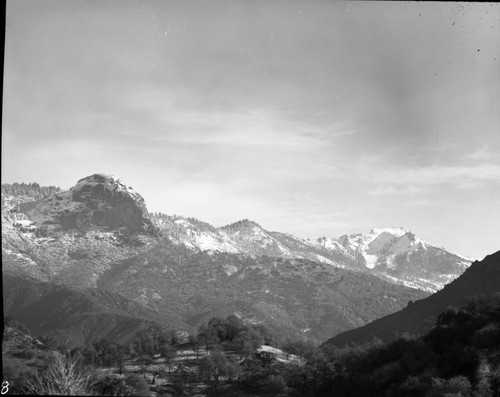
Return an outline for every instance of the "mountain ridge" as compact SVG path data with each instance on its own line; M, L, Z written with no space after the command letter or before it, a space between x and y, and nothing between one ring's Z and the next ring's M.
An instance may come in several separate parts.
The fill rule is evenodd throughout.
M203 227L199 228L199 221L179 216L173 217L162 214L153 216L153 221L166 237L179 244L183 244L194 249L253 255L262 255L275 257L308 259L330 264L334 266L374 274L390 282L421 289L428 292L435 292L464 271L470 265L471 260L430 244L405 228L374 228L368 235L359 234L343 235L338 238L322 237L315 239L302 239L286 233L268 231L256 222L245 219L218 228L203 222ZM439 263L442 268L440 272L433 272L434 263ZM417 268L418 263L424 264Z
M423 240L410 231L400 227L374 228L367 234L356 233L335 238L325 236L315 239L302 239L287 233L268 231L255 221L244 219L220 227L216 227L194 218L149 213L141 195L116 177L108 174L94 174L79 180L70 190L53 192L47 196L31 202L25 198L20 202L10 203L9 211L2 211L3 219L14 217L14 221L2 223L19 228L26 238L30 232L39 237L52 238L72 230L86 230L100 232L100 238L113 243L117 241L132 241L137 245L145 244L141 235L154 238L164 235L174 242L195 250L244 254L253 257L263 256L280 257L287 259L300 258L326 263L334 266L373 274L389 282L423 290L429 292L435 292L462 273L470 265L471 260L437 247ZM6 205L9 200L3 193L1 202ZM30 263L29 257L24 257L25 263Z

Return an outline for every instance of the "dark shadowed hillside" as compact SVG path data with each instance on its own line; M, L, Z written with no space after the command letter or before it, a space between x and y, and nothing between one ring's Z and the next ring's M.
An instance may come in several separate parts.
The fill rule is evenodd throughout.
M176 317L163 315L113 292L92 288L81 289L56 285L4 275L4 283L3 298L5 315L19 321L28 327L33 335L49 335L67 338L76 345L81 345L105 338L121 342L131 339L138 328L146 322L154 322L167 324L174 328L185 329L189 327Z
M354 342L355 343L366 341L375 337L387 341L394 339L402 333L419 334L429 329L435 322L435 318L449 306L462 306L468 297L477 294L490 295L500 291L500 251L486 257L482 261L473 263L470 268L466 270L464 274L440 291L422 300L415 302L399 312L382 318L359 328L339 334L326 342L339 346Z

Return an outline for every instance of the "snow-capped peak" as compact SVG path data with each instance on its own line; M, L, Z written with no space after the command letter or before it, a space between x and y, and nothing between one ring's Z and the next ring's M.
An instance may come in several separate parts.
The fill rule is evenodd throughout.
M383 233L387 233L393 235L397 237L401 237L408 233L410 233L410 231L402 227L390 227L388 228L375 228L370 231L370 235L377 235L377 236Z

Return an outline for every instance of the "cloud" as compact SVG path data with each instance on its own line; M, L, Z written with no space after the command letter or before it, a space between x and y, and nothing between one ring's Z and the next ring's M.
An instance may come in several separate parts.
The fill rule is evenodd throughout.
M424 192L424 188L414 185L390 184L378 185L374 190L373 190L368 193L374 196L397 195L412 195Z
M404 166L391 164L376 158L372 159L364 159L361 169L361 177L366 181L377 186L368 193L371 195L377 196L386 195L414 195L428 193L433 189L451 188L456 189L475 189L483 187L491 188L500 185L500 163L493 161L496 157L483 150L472 152L462 163L446 165L436 164L428 166ZM482 161L472 161L480 158Z
M500 154L491 151L489 146L487 145L483 145L482 147L477 149L465 156L466 158L467 159L472 160L476 162L500 162Z
M426 199L415 199L417 200L406 201L405 204L406 205L410 207L428 207L434 205L436 205L436 200Z

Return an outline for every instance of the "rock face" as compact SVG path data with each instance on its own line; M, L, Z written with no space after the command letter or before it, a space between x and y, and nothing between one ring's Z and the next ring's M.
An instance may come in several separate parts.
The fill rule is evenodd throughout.
M158 229L154 226L149 218L145 202L141 195L114 176L103 174L94 174L78 181L76 185L68 191L55 194L40 202L28 213L29 217L35 221L43 234L49 235L53 232L72 229L85 230L96 227L111 231L112 230L123 229L130 233L145 233L151 235L158 235Z
M148 231L152 226L143 197L118 179L110 175L100 174L96 174L82 179L71 189L72 200L76 202L84 203L86 207L86 211L82 214L84 222L97 226L105 227L111 230L126 227L133 232Z

